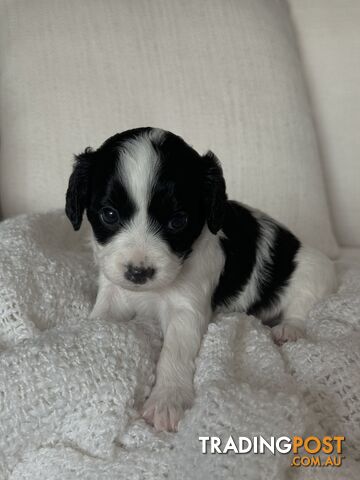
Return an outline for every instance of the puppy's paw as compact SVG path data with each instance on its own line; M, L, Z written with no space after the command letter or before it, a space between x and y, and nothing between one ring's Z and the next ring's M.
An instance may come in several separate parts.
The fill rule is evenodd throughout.
M184 411L192 405L193 397L193 393L183 391L180 387L176 387L172 388L168 387L164 388L159 388L155 386L150 396L145 403L142 411L142 415L146 422L154 426L157 431L164 431L177 432L178 424L184 414Z
M293 342L305 336L304 330L300 327L290 324L285 323L281 323L281 324L274 326L271 331L273 340L276 344L280 346L289 341Z

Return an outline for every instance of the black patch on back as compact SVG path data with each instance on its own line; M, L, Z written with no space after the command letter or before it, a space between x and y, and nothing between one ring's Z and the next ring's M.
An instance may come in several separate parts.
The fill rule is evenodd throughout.
M256 257L256 250L259 234L259 226L257 221L248 209L235 201L228 201L225 211L225 216L222 229L226 237L221 239L221 243L225 256L225 265L212 299L213 308L223 305L230 305L232 300L236 298L246 285L249 279L255 263Z
M260 296L258 301L254 303L248 311L249 314L261 316L261 311L269 307L277 302L282 291L287 286L292 274L296 267L295 257L301 245L300 241L287 229L278 224L274 223L276 229L276 233L272 248L271 261L266 263L264 267L268 273L268 277L263 277L259 287L259 292Z
M247 285L256 262L256 254L261 236L259 221L253 215L250 210L236 202L228 201L223 229L226 238L220 240L226 257L225 265L218 284L213 295L212 302L213 308L223 305L231 307L231 302L237 298ZM276 303L283 289L287 285L296 266L295 257L301 245L299 241L290 231L273 221L273 226L276 232L271 251L271 260L264 263L263 272L259 274L260 282L258 286L259 300L249 307L246 313L261 316L261 311Z

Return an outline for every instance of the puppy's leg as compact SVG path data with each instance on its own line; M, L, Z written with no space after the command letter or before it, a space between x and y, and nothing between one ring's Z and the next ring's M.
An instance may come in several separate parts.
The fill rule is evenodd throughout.
M156 382L151 394L144 406L142 414L145 420L154 426L156 430L176 431L179 420L183 417L183 411L191 406L194 398L193 378L195 367L195 359L198 353L202 337L208 322L208 317L193 310L170 310L171 318L165 330L163 347L158 361Z
M296 258L297 267L292 277L284 295L281 301L282 305L283 319L281 323L272 328L272 335L275 342L280 345L288 341L295 341L299 338L304 337L306 333L306 317L311 308L320 300L333 292L336 288L336 275L333 262L320 252L309 247L302 246L299 251Z
M303 320L301 317L295 317L291 318L288 318L272 328L272 336L275 343L280 346L289 341L295 341L301 338L305 337L305 328L302 326Z

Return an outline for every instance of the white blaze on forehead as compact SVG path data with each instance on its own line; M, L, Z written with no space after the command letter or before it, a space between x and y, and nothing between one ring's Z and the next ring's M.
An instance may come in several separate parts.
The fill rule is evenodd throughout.
M150 139L155 143L161 143L164 137L165 131L161 129L157 128L152 128L148 134Z
M162 131L156 129L148 134L144 134L134 139L129 140L121 147L120 151L119 174L122 182L130 197L135 203L140 212L145 212L149 203L151 191L156 179L159 167L159 159L151 140L155 141L159 141L162 135Z

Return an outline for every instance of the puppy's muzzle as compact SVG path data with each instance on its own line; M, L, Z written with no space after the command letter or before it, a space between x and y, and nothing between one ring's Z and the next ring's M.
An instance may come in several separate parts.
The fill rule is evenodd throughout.
M144 284L149 280L153 278L155 274L155 269L151 267L135 266L133 264L129 264L126 271L124 275L127 280L135 284L139 284L140 285Z

